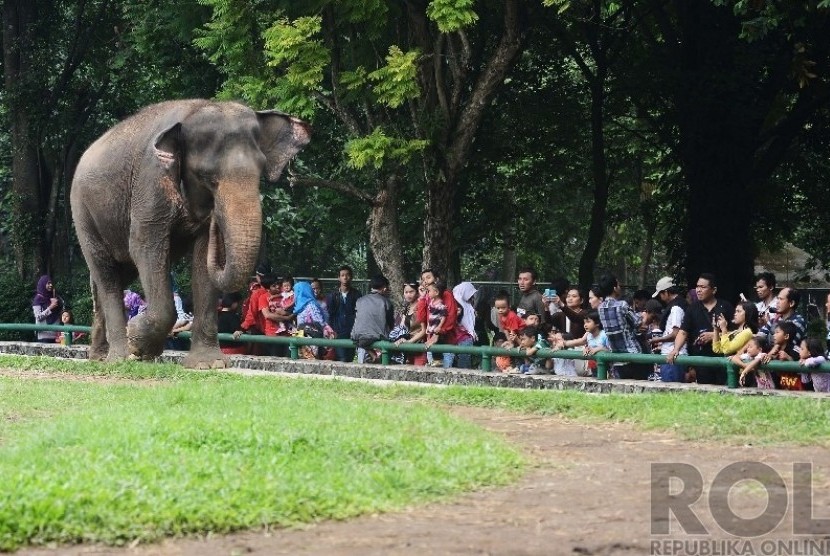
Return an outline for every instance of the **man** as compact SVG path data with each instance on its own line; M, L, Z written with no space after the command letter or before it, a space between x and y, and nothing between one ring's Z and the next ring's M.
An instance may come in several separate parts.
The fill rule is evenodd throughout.
M529 312L545 317L548 313L541 294L536 287L537 274L533 268L529 267L525 267L519 270L517 281L518 288L521 294L516 310L517 315L522 318Z
M339 288L326 297L326 304L329 314L329 324L335 332L338 338L349 338L355 322L357 300L361 297L360 292L351 286L353 277L352 269L348 265L344 265L339 268ZM336 361L347 362L353 362L355 355L355 348L335 347Z
M616 277L612 274L606 274L601 277L598 283L599 295L604 298L602 302L597 309L603 329L606 333L611 350L616 353L642 353L641 347L636 336L643 316L634 312L625 301L620 299L622 294L621 287ZM646 380L653 369L653 365L628 363L618 363L613 366L613 374L620 378L640 380Z
M779 292L776 300L777 306L777 317L773 322L772 319L760 328L757 335L765 338L768 345L772 345L772 336L776 325L781 322L792 322L796 329L794 342L796 350L800 351L801 342L804 337L806 330L806 323L804 317L797 312L800 301L800 291L794 288L784 287Z
M657 298L665 307L659 323L663 336L649 340L652 346L659 346L661 355L668 355L673 350L675 340L682 326L687 306L683 289L676 285L671 277L663 277L656 284L656 290L652 297ZM685 382L685 366L667 362L660 365L660 376L662 382ZM686 355L688 351L684 343L681 348L680 355Z
M456 329L458 313L458 306L450 289L445 289L441 297L443 303L446 307L447 311L447 315L441 328L438 332L439 337L438 344L446 344L455 345L456 341ZM435 283L440 277L436 272L429 268L422 270L419 287L422 294L418 301L416 309L416 315L417 321L426 325L429 315L429 297L427 293L427 288ZM443 353L443 367L446 368L452 367L455 357L453 353Z
M697 280L695 290L697 301L693 301L686 312L682 327L678 332L674 342L674 346L666 358L667 363L673 364L685 345L689 355L713 357L717 355L712 351L713 331L718 315L723 314L727 322L731 322L735 310L729 302L716 298L717 284L715 276L710 273L702 273ZM696 374L697 382L703 384L726 384L726 371L724 367L701 367L696 368Z
M775 320L775 314L777 307L777 299L774 290L776 286L776 278L774 274L770 272L763 272L758 275L756 279L755 290L758 300L756 304L759 316L759 325L763 326Z
M386 339L394 323L394 307L388 298L389 292L389 281L382 274L372 278L370 282L371 291L368 295L360 297L356 303L356 316L350 337L358 344L357 355L357 362L361 364L365 362L372 363L377 361L377 354L369 348L375 341Z

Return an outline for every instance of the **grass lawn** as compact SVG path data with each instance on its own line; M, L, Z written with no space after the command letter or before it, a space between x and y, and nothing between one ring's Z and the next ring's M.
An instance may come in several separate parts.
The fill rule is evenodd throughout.
M254 378L218 373L190 373L171 365L124 364L115 367L113 376L149 376L155 380L95 382L0 377L0 550L12 550L28 543L99 541L116 544L184 533L215 532L269 525L283 526L331 518L336 519L397 508L479 487L512 481L521 473L522 457L496 436L455 418L430 403L380 400L349 384L272 378ZM105 371L105 366L43 359L16 365L76 373ZM13 358L3 358L0 367L10 369Z
M646 429L673 430L686 439L778 444L785 443L830 446L830 399L694 394L593 395L576 392L459 387L441 388L402 386L384 387L363 383L189 372L178 366L128 363L113 365L0 355L0 368L44 374L54 378L104 376L105 381L0 379L0 550L10 550L27 543L97 541L120 543L182 533L217 532L267 525L288 525L328 518L338 519L444 497L468 489L512 481L522 472L522 457L496 437L447 415L442 406L463 404L525 413L556 414L575 420L595 422L629 422Z

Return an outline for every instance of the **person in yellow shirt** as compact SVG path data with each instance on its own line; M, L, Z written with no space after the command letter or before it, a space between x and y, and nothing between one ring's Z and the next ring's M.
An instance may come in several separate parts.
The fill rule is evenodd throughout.
M755 303L743 302L736 306L732 322L736 326L732 331L728 331L728 323L723 314L718 315L713 330L713 352L718 354L731 355L742 352L752 336L758 332L758 320L759 314Z

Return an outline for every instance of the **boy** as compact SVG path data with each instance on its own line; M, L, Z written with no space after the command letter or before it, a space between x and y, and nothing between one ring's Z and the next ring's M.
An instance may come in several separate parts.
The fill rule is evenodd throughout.
M796 348L795 339L798 335L798 330L797 326L794 322L787 320L779 320L775 326L772 338L773 344L769 352L764 359L764 364L771 360L790 361L799 360L799 355ZM772 373L772 376L775 381L777 387L786 390L805 390L805 386L799 373Z
M509 300L509 295L506 290L501 290L497 295L494 302L494 307L498 315L499 331L494 338L494 345L510 349L518 345L518 333L525 328L525 323L515 312L510 309ZM496 366L503 372L507 371L510 366L510 356L496 356L495 359Z
M518 367L515 372L531 375L549 374L552 366L552 360L535 356L539 349L546 349L548 346L546 342L538 337L538 329L534 326L526 326L519 334L519 345L520 349L524 350L524 357L523 361Z

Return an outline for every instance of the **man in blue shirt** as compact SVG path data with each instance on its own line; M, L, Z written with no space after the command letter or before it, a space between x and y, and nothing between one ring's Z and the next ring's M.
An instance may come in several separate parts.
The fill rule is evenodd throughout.
M353 275L351 267L344 265L339 268L339 288L327 296L326 302L329 315L329 324L336 333L338 338L350 338L355 320L357 299L361 296L360 292L351 286ZM355 356L355 349L338 347L335 350L337 361L352 362Z

